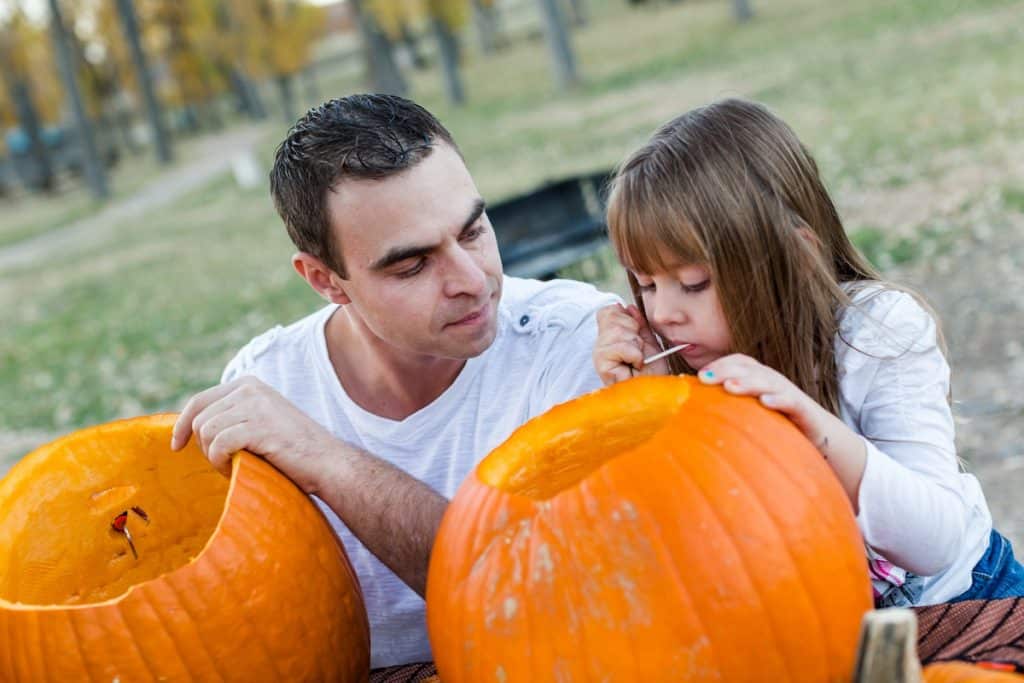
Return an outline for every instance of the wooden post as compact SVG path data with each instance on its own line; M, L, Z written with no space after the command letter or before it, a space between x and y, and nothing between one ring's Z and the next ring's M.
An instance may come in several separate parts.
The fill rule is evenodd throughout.
M917 618L912 610L903 607L869 611L863 618L853 683L922 683L922 672L917 653Z

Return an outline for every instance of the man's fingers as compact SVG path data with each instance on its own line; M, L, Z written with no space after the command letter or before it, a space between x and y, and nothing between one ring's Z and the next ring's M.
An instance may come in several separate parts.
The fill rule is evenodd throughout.
M180 450L187 442L193 431L193 420L210 405L227 395L237 386L237 381L212 387L194 395L186 404L179 415L172 431L171 450Z
M245 411L229 403L229 397L224 397L198 416L194 422L194 431L200 442L203 452L209 455L211 446L213 442L219 434L238 425L248 424L250 415Z
M246 447L248 436L246 424L236 424L218 433L209 446L207 452L207 457L215 469L225 476L230 478L231 470L231 456Z

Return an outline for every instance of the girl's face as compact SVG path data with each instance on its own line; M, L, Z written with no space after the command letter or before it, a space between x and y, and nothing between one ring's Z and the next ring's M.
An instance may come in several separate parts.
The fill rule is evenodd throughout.
M679 265L654 274L633 273L638 283L648 319L654 330L669 347L686 343L692 345L680 353L691 367L698 370L709 363L731 352L732 343L729 327L726 321L708 268L703 265Z

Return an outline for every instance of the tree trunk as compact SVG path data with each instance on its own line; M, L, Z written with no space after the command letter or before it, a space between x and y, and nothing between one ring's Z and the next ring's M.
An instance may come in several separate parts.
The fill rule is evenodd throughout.
M151 73L148 67L146 56L142 48L137 17L132 0L116 0L119 17L130 51L137 80L141 89L158 159L161 164L169 164L173 159L168 133L164 121L162 109L156 96Z
M376 22L364 8L361 0L353 0L352 5L363 40L363 46L367 67L368 86L372 92L399 95L406 95L407 85L393 57L391 42L378 26Z
M28 189L50 192L56 188L54 170L47 150L42 138L41 126L37 111L32 100L28 83L8 69L6 73L9 93L21 131L25 134L28 142L27 159L32 168L22 177ZM11 154L13 164L22 163L13 160L14 154Z
M418 70L422 70L428 68L428 62L419 49L418 41L416 36L412 31L407 23L403 22L401 25L401 42L407 51L414 67Z
M318 104L320 101L320 92L315 63L310 62L303 72L303 80L306 99L311 106Z
M74 65L58 0L49 0L51 16L51 33L55 49L55 55L57 59L66 93L69 98L77 130L77 141L80 149L87 182L94 196L99 199L106 199L109 194L105 169L98 156L92 127L85 110L75 74Z
M545 33L551 54L554 75L557 86L563 90L574 88L579 82L579 76L565 21L558 0L539 0Z
M500 40L497 13L497 9L492 2L486 3L481 0L473 0L473 14L475 27L480 40L481 51L485 54L490 54L496 51L500 46Z
M457 38L444 21L436 17L431 17L431 23L438 45L438 53L441 61L445 92L450 103L457 105L465 104L465 93L461 77L459 62L459 48Z
M572 26L578 28L586 25L587 21L586 13L586 9L584 4L584 0L568 0L569 20L571 22Z
M278 74L275 79L277 84L281 101L282 111L286 124L290 127L297 119L292 74Z
M734 16L737 22L742 23L750 20L753 16L753 11L751 6L749 0L733 0L733 8Z

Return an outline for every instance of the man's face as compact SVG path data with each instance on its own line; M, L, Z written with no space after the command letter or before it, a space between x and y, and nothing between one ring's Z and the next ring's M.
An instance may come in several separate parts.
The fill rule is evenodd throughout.
M494 233L485 213L482 199L460 156L448 145L440 142L424 160L399 174L382 180L344 180L328 194L327 205L334 239L339 240L348 278L343 281L350 310L381 343L404 353L465 360L481 353L494 341L497 327L497 308L502 282L501 264Z

